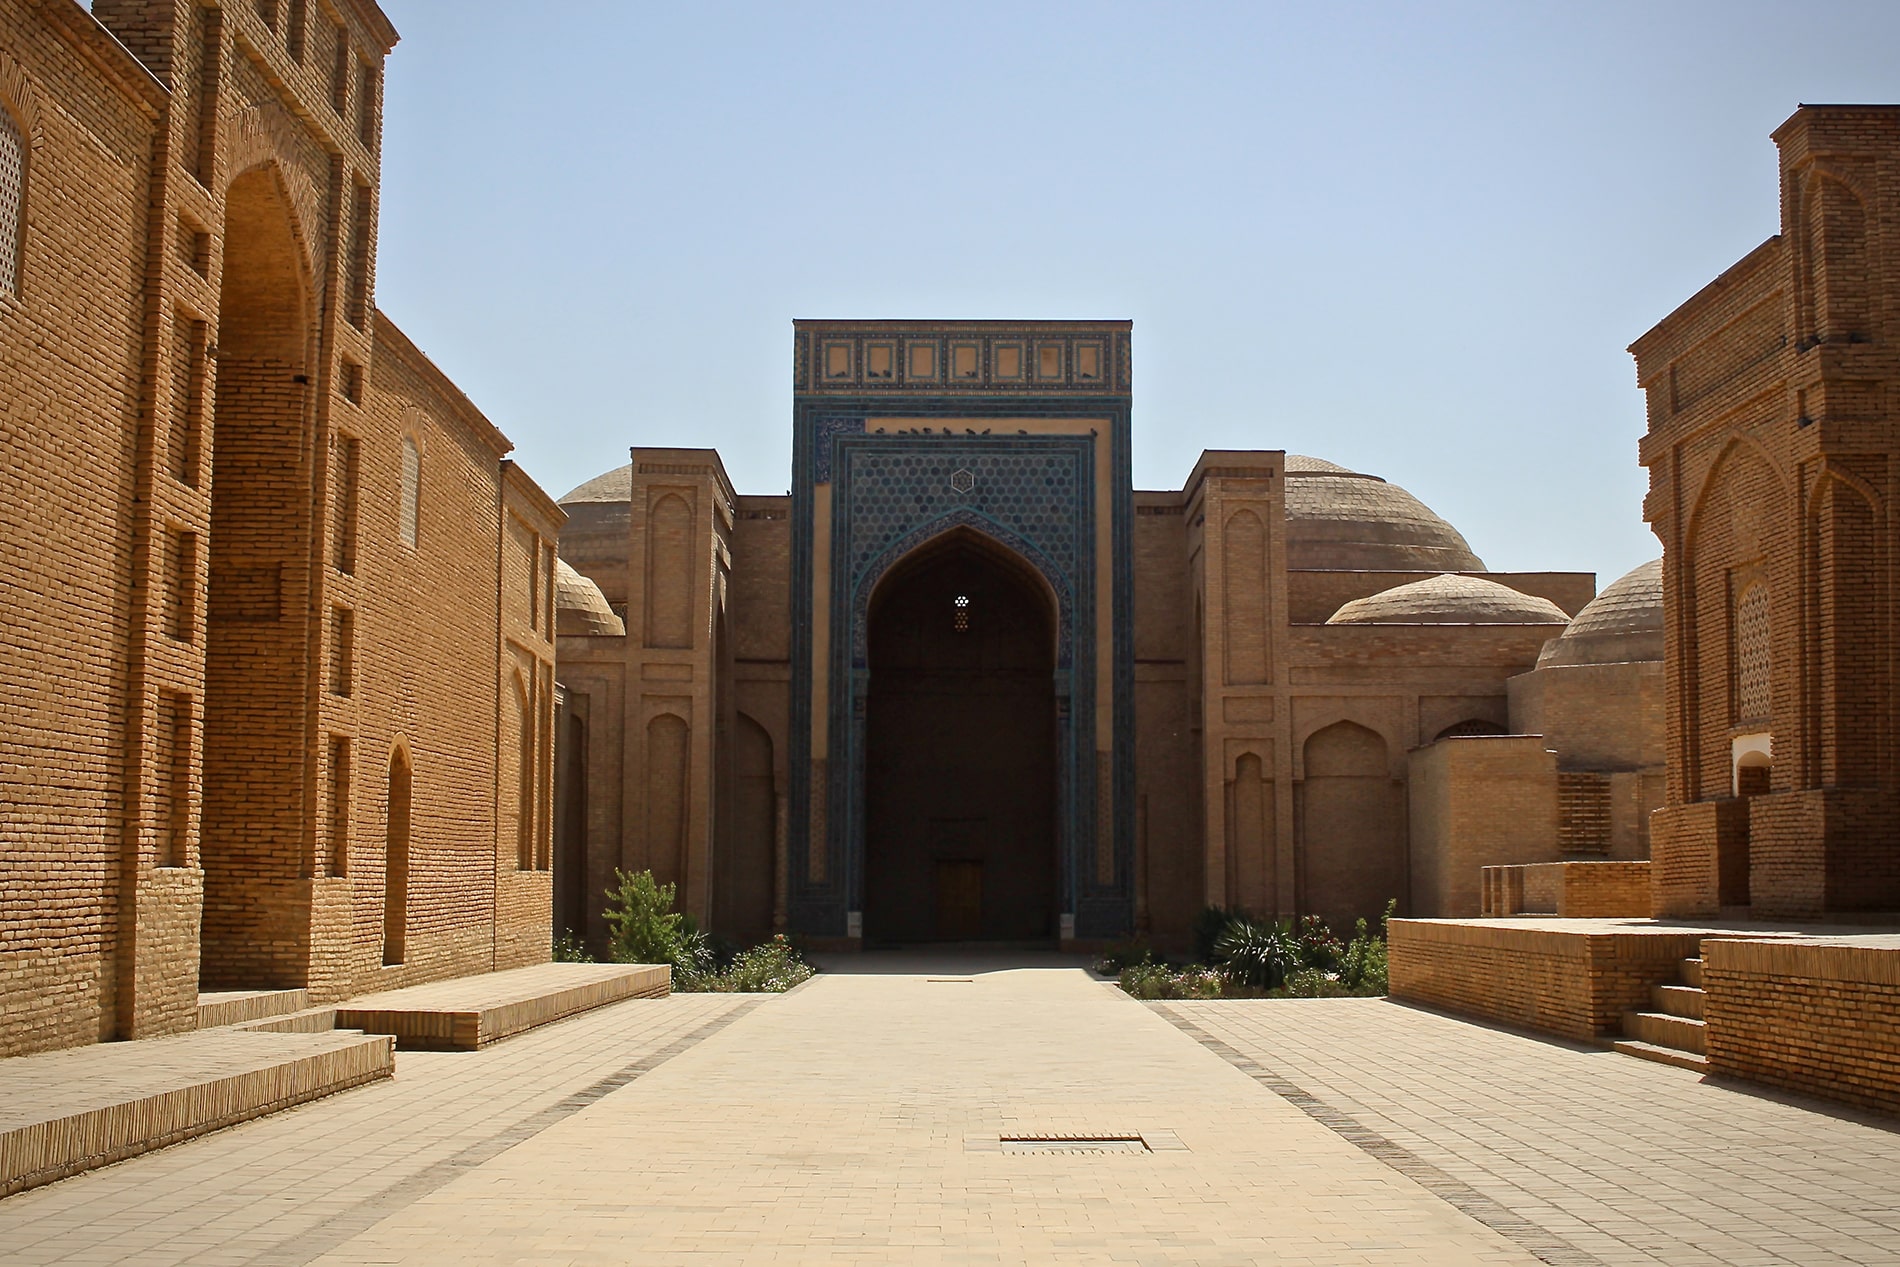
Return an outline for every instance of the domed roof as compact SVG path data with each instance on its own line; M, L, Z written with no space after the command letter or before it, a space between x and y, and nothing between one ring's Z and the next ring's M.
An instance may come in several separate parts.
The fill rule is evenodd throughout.
M1285 472L1290 475L1311 474L1335 474L1350 475L1357 474L1349 468L1331 461L1310 456L1288 453L1285 457Z
M1539 657L1538 668L1548 667L1663 660L1664 652L1662 560L1658 559L1635 568L1603 590L1580 611L1563 634L1547 643Z
M591 502L630 502L632 495L632 464L628 463L598 476L573 489L559 500L560 504Z
M571 567L565 560L557 558L555 568L556 631L558 635L621 636L625 634L624 623L613 611L602 592L594 582Z
M1397 587L1343 604L1328 620L1328 625L1424 625L1509 624L1513 625L1564 624L1570 619L1555 603L1479 577L1443 574Z
M1287 560L1291 569L1395 571L1484 571L1485 566L1458 531L1403 488L1322 459L1290 454L1285 458Z

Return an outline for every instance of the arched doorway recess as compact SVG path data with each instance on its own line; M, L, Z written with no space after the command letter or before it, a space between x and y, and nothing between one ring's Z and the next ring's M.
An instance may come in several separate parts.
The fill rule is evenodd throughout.
M872 596L868 616L868 691L864 774L866 825L864 933L868 945L932 941L1044 941L1057 932L1057 741L1055 675L1055 608L1044 583L1020 559L974 532L956 531L929 543L891 569Z
M287 198L274 168L265 165L237 176L227 192L214 399L201 847L205 886L201 934L201 983L205 989L304 985L307 947L289 928L304 873L305 713L311 495L309 489L309 288Z

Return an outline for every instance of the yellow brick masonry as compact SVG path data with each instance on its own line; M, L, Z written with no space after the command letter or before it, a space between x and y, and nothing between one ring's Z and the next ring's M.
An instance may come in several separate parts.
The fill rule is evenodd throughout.
M1751 1080L1889 1113L1900 1113L1900 935L1792 941L1711 941L1704 944L1703 987L1707 993L1708 1051L1712 1073Z
M0 1055L191 1029L200 978L231 987L307 987L316 1001L546 958L552 682L548 550L563 517L521 472L503 469L509 441L373 306L382 68L397 33L369 0L296 7L267 22L264 6L161 0L0 5L0 98L30 138L19 295L0 297L0 439L12 477L0 491L0 569L10 617L0 632L0 801ZM384 947L390 772L399 753L413 770L406 937L396 954ZM531 660L528 780L502 732L510 646ZM403 441L420 451L419 535L402 539ZM503 556L510 524L525 524L538 561L525 581ZM526 788L526 837L513 809Z
M1652 985L1673 979L1679 961L1696 956L1704 933L1653 925L1643 921L1498 919L1481 921L1395 920L1390 924L1391 994L1395 998L1582 1041L1599 1040L1620 1033L1622 1012L1647 1006Z

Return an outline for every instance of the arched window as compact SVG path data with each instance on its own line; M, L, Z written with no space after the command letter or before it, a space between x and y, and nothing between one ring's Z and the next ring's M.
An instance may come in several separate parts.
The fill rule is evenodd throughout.
M1770 637L1767 586L1758 582L1747 586L1736 600L1734 612L1734 716L1736 721L1766 719L1771 711Z
M521 675L518 671L513 678L517 736L517 793L515 811L515 824L517 843L517 865L520 870L534 870L536 835L535 829L536 779L535 714L531 696Z
M409 886L412 782L412 769L407 753L399 748L392 755L388 770L383 954L384 965L396 965L404 962L406 951L407 904Z
M16 296L19 288L25 200L27 146L26 137L16 117L0 101L0 292Z
M404 436L402 442L401 492L400 503L400 529L402 542L413 549L418 543L420 484L420 454L416 441L411 436Z

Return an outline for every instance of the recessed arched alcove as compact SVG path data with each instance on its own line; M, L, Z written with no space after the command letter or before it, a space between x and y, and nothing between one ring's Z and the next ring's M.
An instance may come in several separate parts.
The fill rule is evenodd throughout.
M1056 609L1045 583L1023 560L976 532L956 529L919 548L884 575L870 601L864 785L866 824L864 936L872 945L932 941L1042 941L1057 934L1057 737L1055 681Z
M200 961L203 988L291 987L306 984L307 946L286 931L307 882L304 855L309 540L311 501L308 489L310 308L307 269L287 197L275 168L264 165L237 176L226 197L221 288L216 334L202 802L200 852L205 878Z

